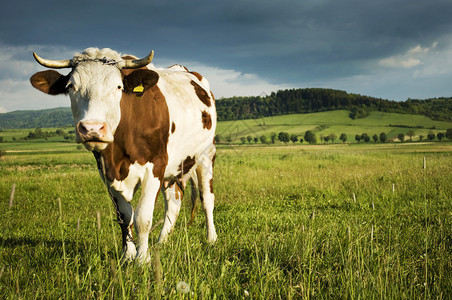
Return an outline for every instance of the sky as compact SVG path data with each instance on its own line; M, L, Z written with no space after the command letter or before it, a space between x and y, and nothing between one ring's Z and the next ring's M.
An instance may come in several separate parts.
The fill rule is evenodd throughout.
M379 0L375 1L353 0L145 0L120 1L116 0L40 1L17 0L4 2L0 11L0 112L70 106L67 96L48 96L32 88L28 80L32 74L45 69L34 62L32 51L47 59L70 59L75 52L80 52L89 47L110 48L122 53L144 57L153 49L155 53L153 64L165 68L177 63L206 77L216 98L236 96L258 96L284 89L316 87L338 89L353 93L391 100L421 99L452 96L452 0ZM61 73L66 74L70 71L62 69Z

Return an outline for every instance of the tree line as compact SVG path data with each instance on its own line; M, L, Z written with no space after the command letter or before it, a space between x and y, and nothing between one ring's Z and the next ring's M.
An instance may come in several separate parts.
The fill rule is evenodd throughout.
M251 143L273 144L277 141L288 143L290 142L295 143L299 142L301 143L305 142L310 144L314 144L318 143L317 134L311 130L307 130L304 135L290 134L287 132L271 133L269 138L264 135L254 137L250 135L241 137L239 139L242 144ZM353 137L349 137L346 133L341 133L338 137L334 132L327 135L321 134L319 136L320 143L334 143L338 139L343 143L354 140L358 143L362 142L367 143L371 141L384 143L390 141L386 133L383 132L379 134L375 134L371 136L367 133L357 134ZM452 129L447 129L446 132L439 132L436 134L431 131L426 136L420 135L418 136L420 141L426 140L431 141L437 140L441 141L445 139L452 140ZM410 142L415 134L415 131L411 129L404 133L397 134L397 139L403 143L408 135ZM233 142L232 137L228 136L225 138L218 134L215 137L215 141L218 143L224 142L229 143Z
M439 120L448 121L452 120L452 98L442 98L423 100L419 100L409 99L401 102L348 93L340 90L317 88L306 88L302 89L289 89L271 93L271 95L262 97L241 97L221 98L216 101L218 120L254 119L263 117L296 113L309 113L342 109L350 111L349 115L351 119L362 118L366 117L371 111L378 111L398 113L420 114L435 120Z

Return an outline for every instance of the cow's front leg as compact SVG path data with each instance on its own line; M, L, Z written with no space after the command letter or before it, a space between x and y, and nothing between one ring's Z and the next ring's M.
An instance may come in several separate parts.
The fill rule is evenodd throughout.
M124 263L124 261L130 261L134 259L136 255L136 249L132 234L133 218L133 209L131 204L118 192L111 188L110 191L117 215L117 220L121 228L122 238L122 250L123 250L121 259Z
M139 263L145 263L149 261L150 257L148 251L148 243L149 233L152 226L152 223L154 207L161 185L161 180L153 175L152 171L150 171L142 183L142 194L134 214L134 223L137 234L137 251L136 258Z

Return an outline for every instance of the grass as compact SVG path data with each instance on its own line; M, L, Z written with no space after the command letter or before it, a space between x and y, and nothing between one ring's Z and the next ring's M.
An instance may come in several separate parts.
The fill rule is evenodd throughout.
M400 133L406 134L409 129L413 129L416 135L413 139L418 140L420 135L423 135L425 140L430 131L436 133L440 131L445 132L447 128L452 128L452 122L434 121L424 116L416 115L376 112L372 112L365 118L353 120L348 116L350 112L343 110L316 113L284 115L251 120L243 120L219 122L216 132L224 138L230 136L233 142L238 142L240 138L248 136L257 137L264 135L269 138L271 133L287 132L301 136L308 130L313 130L318 136L323 135L336 134L338 138L342 132L348 134L348 141L353 143L355 134L367 133L371 137L375 134L379 135L380 133L385 132L389 138L394 138ZM401 125L405 127L392 127L395 125Z
M74 149L59 155L42 145L38 152L11 152L0 159L0 208L3 214L0 236L0 298L102 298L245 298L247 293L252 298L266 299L283 298L347 298L446 299L452 296L452 205L450 199L452 192L452 145L448 143L367 144L259 147L220 147L215 166L214 188L216 195L215 221L219 238L213 247L206 243L204 218L200 208L193 225L187 229L186 223L190 215L189 188L174 231L165 245L156 245L160 226L150 236L152 262L149 266L119 265L120 230L114 219L113 208L99 177L92 154ZM163 218L163 202L160 197L156 205L154 223ZM181 280L191 285L189 294L180 294L175 287ZM12 183L17 185L13 206L8 205ZM422 169L424 156L427 162L427 169Z

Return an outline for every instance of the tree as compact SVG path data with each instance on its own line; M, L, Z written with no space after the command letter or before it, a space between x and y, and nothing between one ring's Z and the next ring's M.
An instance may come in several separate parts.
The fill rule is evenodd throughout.
M310 130L306 132L304 136L304 140L310 144L314 144L317 143L317 139L315 134Z
M35 133L37 138L41 138L45 136L41 128L40 129L39 127L35 129Z
M445 134L443 132L439 132L437 135L437 138L439 141L443 141L442 140L445 136Z
M377 142L379 138L378 138L377 134L374 134L372 138L374 141L375 142Z
M260 140L262 144L266 144L267 143L267 139L265 135L261 135L263 136L260 136Z
M357 134L355 136L355 140L359 143L361 139L361 135Z
M298 141L298 139L297 135L293 134L290 136L290 140L294 143Z
M329 139L333 142L337 139L337 135L333 133L332 132L329 136Z
M420 142L421 141L425 138L424 137L423 135L419 135Z
M447 128L446 133L445 135L447 139L452 140L452 129L448 129Z
M347 135L345 133L341 133L340 137L339 138L344 144L347 140Z
M250 144L253 138L251 136L247 136L247 140Z
M58 129L54 132L58 135L64 135L65 133L63 129Z
M301 143L303 143L304 140L302 139L304 138L300 138L299 141Z
M387 141L387 136L385 132L381 132L383 133L380 133L379 138L380 142L384 143L385 142Z
M286 143L289 142L290 138L289 139L289 134L286 132L280 132L278 135L278 139L282 142Z
M410 137L410 141L412 141L412 137L416 134L415 133L413 129L412 129L408 130L408 131L406 135L408 135Z
M226 141L229 143L233 142L232 141L232 139L231 135L229 135L226 137Z
M270 136L272 144L273 143L274 145L276 137L277 136L275 132L272 132Z
M258 143L259 139L258 137L254 137L254 142L257 143Z
M214 139L216 143L219 143L221 141L221 137L218 133L217 135L215 135Z
M246 141L246 138L245 137L241 137L240 140L242 143L243 145Z
M431 131L430 131L427 136L428 140L432 141L433 140L435 139L435 134Z
M401 133L398 134L398 138L402 143L405 139L405 134Z
M365 141L366 143L370 141L370 137L367 133L363 133L361 136L361 139Z
M330 137L328 136L326 136L323 138L324 142L328 143L330 139Z

